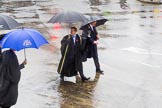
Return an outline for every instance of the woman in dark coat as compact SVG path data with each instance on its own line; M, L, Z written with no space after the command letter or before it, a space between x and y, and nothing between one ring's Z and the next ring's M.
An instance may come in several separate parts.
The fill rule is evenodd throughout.
M5 108L10 108L11 106L16 104L18 96L18 85L20 78L21 74L20 69L24 68L24 66L27 62L26 60L20 65L19 66L18 60L16 55L12 49L6 51L5 50L2 54L1 74L3 74L3 77L0 79L2 80L1 83L2 83L0 89L0 107ZM3 78L3 80L1 79Z
M58 69L58 73L59 73L62 75L60 76L62 80L64 80L64 76L70 77L72 76L76 76L78 71L79 71L82 81L88 80L91 78L86 78L83 73L83 69L81 55L81 49L82 41L81 37L77 34L76 35L77 29L76 27L71 27L71 34L64 37L61 42L61 51L62 57L60 61Z

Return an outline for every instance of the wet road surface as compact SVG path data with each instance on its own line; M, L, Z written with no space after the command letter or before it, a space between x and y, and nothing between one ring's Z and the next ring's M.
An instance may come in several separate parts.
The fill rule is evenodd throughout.
M22 70L22 75L19 88L19 94L18 103L12 108L87 108L161 108L162 104L162 37L162 6L160 5L143 4L135 0L121 0L123 1L115 0L100 0L100 3L96 0L92 1L93 0L69 0L69 2L66 0L38 0L40 1L33 0L23 1L20 5L20 1L16 0L4 0L0 5L0 12L13 17L25 27L33 27L41 31L49 41L51 45L47 45L38 50L34 49L27 49L27 54L28 64L25 69ZM95 75L95 68L92 59L89 59L84 65L84 72L86 75L91 77L91 81L82 84L78 78L77 81L74 77L65 79L65 82L60 82L59 77L56 70L57 70L58 63L61 55L59 50L60 46L60 40L67 32L66 24L61 25L61 29L57 29L53 24L47 24L47 21L56 13L67 10L73 10L88 15L93 14L102 15L110 20L105 25L97 28L101 38L99 45L99 56L101 67L104 71L104 75ZM24 60L23 51L17 52L17 54L20 62ZM74 7L71 3L73 3Z

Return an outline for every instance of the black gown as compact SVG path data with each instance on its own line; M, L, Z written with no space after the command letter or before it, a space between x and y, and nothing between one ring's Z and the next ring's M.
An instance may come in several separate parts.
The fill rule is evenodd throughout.
M81 70L82 66L81 53L81 39L79 35L76 35L76 38L75 45L74 45L73 39L71 35L68 35L64 37L61 42L61 52L62 56L58 67L58 70L57 70L59 74L61 74L62 76L73 77L71 76L76 76L78 71ZM66 49L67 47L67 52L66 53ZM67 44L68 45L68 49L67 46Z
M16 104L18 96L18 84L20 79L21 73L20 74L20 69L24 68L24 65L23 64L19 65L17 57L15 53L11 50L7 50L2 53L2 60L1 64L2 62L1 72L3 72L3 77L2 76L1 78L0 95L0 106L3 107L9 107ZM2 82L2 78L3 78L3 84Z

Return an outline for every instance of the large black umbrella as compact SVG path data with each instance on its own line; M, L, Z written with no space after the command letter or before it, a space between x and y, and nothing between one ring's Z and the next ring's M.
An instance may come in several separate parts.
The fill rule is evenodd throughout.
M109 21L107 19L102 16L90 16L89 21L83 23L81 27L80 28L82 31L85 27L86 29L88 25L93 22L96 21L96 27L102 25L104 25L106 21Z
M85 17L85 16L80 13L72 11L69 11L65 12L59 13L53 16L48 22L49 23L69 23L84 22L89 20Z
M0 30L8 30L16 28L17 27L21 25L17 22L17 21L10 17L5 15L0 15Z

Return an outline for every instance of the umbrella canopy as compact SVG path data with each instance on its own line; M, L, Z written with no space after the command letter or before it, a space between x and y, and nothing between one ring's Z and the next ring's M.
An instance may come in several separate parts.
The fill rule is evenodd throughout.
M45 44L49 43L48 42L43 36L41 33L33 29L23 28L22 29L18 29L10 32L6 34L2 40L2 48L10 48L18 51L22 49L29 48L36 48L38 49L41 45Z
M92 22L96 21L96 27L102 25L104 25L106 21L109 21L107 19L102 16L90 16L89 21L88 22L84 22L80 28L82 30L88 26L88 24L92 23Z
M17 21L10 17L5 15L0 15L0 30L9 30L17 27L21 25L17 22Z
M69 12L65 12L59 13L52 17L48 22L49 23L72 23L81 22L85 22L89 20L85 17L85 16L80 13L71 11L67 11Z

